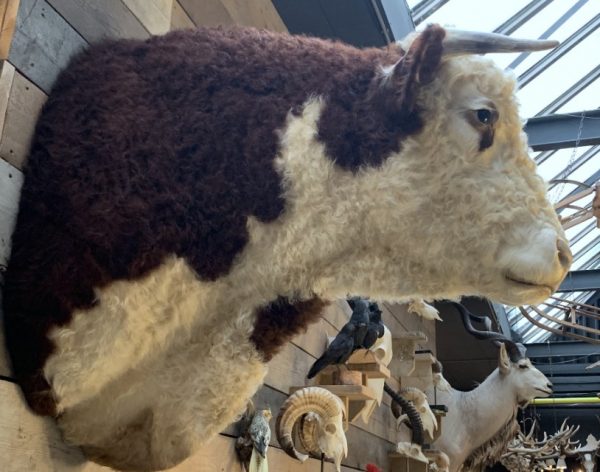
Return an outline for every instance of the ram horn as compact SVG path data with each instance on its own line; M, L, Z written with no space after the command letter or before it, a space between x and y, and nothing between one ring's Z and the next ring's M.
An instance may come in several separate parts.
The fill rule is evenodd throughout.
M282 406L276 421L276 432L278 440L283 450L290 456L302 462L306 461L309 456L298 451L294 446L293 431L296 422L302 417L307 414L315 414L325 418L333 417L341 414L345 414L345 410L342 402L337 396L325 389L318 387L306 387L295 392L286 400Z
M443 41L443 56L450 56L474 54L499 53L506 53L530 51L537 51L549 49L556 47L559 43L553 40L535 40L519 39L500 34L446 29L446 35Z

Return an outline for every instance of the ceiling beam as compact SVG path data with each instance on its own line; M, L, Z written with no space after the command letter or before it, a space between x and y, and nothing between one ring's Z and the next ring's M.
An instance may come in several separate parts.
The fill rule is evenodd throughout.
M563 384L569 384L578 383L587 384L600 383L600 369L596 375L584 376L556 376L552 377L552 382L554 385Z
M572 292L577 291L600 290L600 269L591 269L589 270L582 270L570 271L567 275L565 279L557 290L557 292Z
M600 109L564 114L549 115L530 118L525 127L525 131L528 135L529 146L535 151L542 151L567 148L577 146L583 146L600 144Z
M450 0L423 0L413 7L411 12L413 21L415 26L422 22L434 13L445 4Z
M578 356L585 356L600 355L600 346L590 344L577 341L566 341L564 342L542 343L536 343L526 344L527 351L527 355L530 359L539 358L559 357ZM595 370L600 376L600 368Z
M589 364L570 363L554 364L547 363L537 364L534 362L535 367L537 368L548 377L569 375L590 376L598 375L598 369L585 369Z
M497 321L500 329L501 333L509 339L512 339L512 334L510 329L510 325L504 305L499 303L492 302L491 304Z
M600 392L600 379L596 378L598 382L592 383L582 383L560 384L554 384L553 391L554 394L561 394L570 393L574 394L591 393L595 393ZM553 384L555 379L552 379Z

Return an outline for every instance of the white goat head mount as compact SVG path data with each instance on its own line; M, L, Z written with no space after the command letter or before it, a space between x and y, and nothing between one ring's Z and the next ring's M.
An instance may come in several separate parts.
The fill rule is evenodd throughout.
M524 407L535 397L546 397L552 394L552 384L544 374L536 368L526 356L526 351L523 345L515 342L498 332L490 331L491 323L489 318L475 315L470 312L462 305L458 303L453 303L461 315L463 323L468 332L477 338L493 341L499 348L499 360L498 365L500 376L513 387L513 391L516 396L519 406ZM478 330L473 327L473 322L479 322L484 324L486 330Z
M281 446L287 454L303 463L309 456L298 451L294 445L293 430L296 423L300 420L299 437L303 447L309 454L318 455L323 454L334 461L337 471L340 472L342 459L347 456L348 449L346 437L343 428L343 421L346 414L344 404L337 396L325 389L318 387L307 387L294 392L283 404L276 422L276 433Z

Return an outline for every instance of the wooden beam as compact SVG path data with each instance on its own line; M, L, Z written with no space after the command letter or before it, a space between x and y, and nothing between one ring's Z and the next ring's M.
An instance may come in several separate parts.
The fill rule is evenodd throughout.
M92 43L109 38L133 38L144 39L149 37L149 33L126 5L120 0L105 0L101 1L85 0L48 0L51 5L87 42Z
M74 55L86 47L87 43L45 0L21 0L17 20L17 24L10 51L9 59L19 72L47 93L49 92L57 76Z
M15 73L15 69L13 65L5 60L0 62L0 136L1 138L6 117L10 96L12 86Z
M16 21L19 8L19 0L0 0L0 61L8 58L16 25Z
M181 5L197 26L204 26L227 25L235 24L268 29L274 31L287 32L287 28L270 0L254 0L252 3L245 0L206 0L199 2L196 0L180 0Z
M251 3L246 0L220 0L228 11L236 24L267 29L272 31L287 32L286 27L274 6L271 0L255 0Z
M22 185L23 177L19 171L4 160L0 159L0 267L5 267L7 263L10 251L10 240L16 219L21 185Z
M8 96L8 101L6 101L6 90L0 73L0 111L4 110L0 141L0 157L20 170L27 159L38 116L47 97L45 93L38 88L17 71L15 71L13 77ZM12 65L5 63L2 66L2 71L6 70L8 75Z
M173 5L173 0L122 0L123 2L150 34L157 35L164 34L170 30L171 26L171 16Z
M229 12L224 6L220 0L205 0L201 2L197 2L196 0L179 0L181 6L197 27L199 26L231 25L235 23Z
M196 28L194 23L189 16L181 6L178 0L174 0L173 3L171 13L171 22L170 29L173 30L191 28Z

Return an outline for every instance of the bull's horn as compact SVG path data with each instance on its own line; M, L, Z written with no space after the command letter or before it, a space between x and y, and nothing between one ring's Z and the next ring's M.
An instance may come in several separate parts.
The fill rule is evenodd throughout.
M303 462L308 458L308 455L300 453L295 447L293 441L293 429L296 422L304 415L311 412L325 418L336 416L341 414L345 414L343 403L337 396L325 389L318 387L307 387L297 391L288 398L283 404L276 421L276 432L278 440L283 450L290 456Z
M503 53L546 50L556 47L559 43L553 40L531 40L514 38L504 35L493 33L476 32L448 29L447 28L445 37L443 41L443 56L451 56L472 54Z

